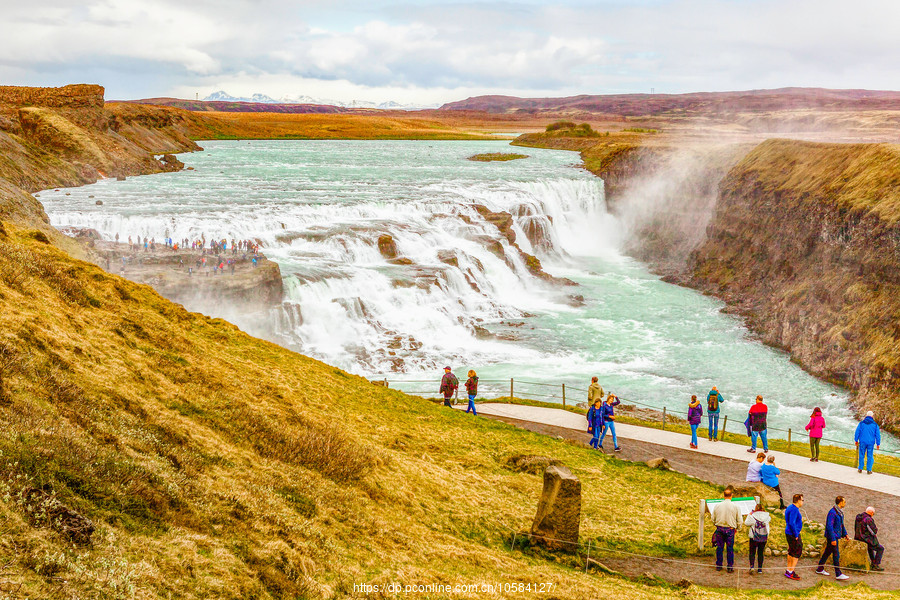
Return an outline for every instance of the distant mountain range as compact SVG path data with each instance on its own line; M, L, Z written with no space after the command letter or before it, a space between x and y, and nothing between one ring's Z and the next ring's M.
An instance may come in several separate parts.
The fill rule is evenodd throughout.
M781 89L673 94L630 94L586 95L558 98L524 98L495 95L480 96L445 104L439 109L454 111L474 111L504 114L600 114L630 116L648 116L682 111L694 113L753 112L794 109L857 110L900 110L900 91L838 90L818 88L781 88Z
M232 103L236 102L258 104L314 105L331 106L354 109L405 110L417 110L438 108L439 104L426 105L404 104L393 101L378 103L369 101L355 100L348 102L317 98L306 95L294 96L286 96L278 99L262 94L256 93L249 97L235 97L224 91L217 91L205 97L202 101L209 102L227 102Z

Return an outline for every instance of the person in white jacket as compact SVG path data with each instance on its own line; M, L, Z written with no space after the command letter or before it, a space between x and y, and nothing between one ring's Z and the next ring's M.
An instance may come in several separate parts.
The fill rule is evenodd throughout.
M761 482L761 470L766 458L766 454L762 452L759 452L754 460L750 461L747 472L746 481L749 482Z
M755 508L745 519L744 524L748 527L749 547L750 574L754 574L754 565L757 573L762 573L763 568L764 552L769 533L769 527L771 520L770 514L765 511L761 504L757 504Z

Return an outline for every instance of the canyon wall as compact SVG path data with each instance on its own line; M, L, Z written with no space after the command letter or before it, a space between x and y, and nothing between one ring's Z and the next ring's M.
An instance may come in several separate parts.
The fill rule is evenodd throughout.
M897 430L900 418L896 409L900 401L900 147L886 144L823 144L771 139L754 148L722 180L715 212L705 240L690 257L683 282L724 299L733 310L746 317L749 327L760 334L766 343L789 350L793 359L813 374L859 391L855 403L858 411L875 410L879 421Z

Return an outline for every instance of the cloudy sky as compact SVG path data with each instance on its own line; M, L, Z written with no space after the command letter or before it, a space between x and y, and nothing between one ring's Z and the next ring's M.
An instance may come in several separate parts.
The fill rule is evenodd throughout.
M0 0L0 84L43 85L88 82L106 85L108 99L130 99L156 96L201 97L220 89L239 96L261 93L276 97L305 95L343 100L399 101L406 103L437 103L488 93L536 96L636 92L670 93L798 86L885 89L900 88L900 0L563 0L551 3L533 0L444 2L432 0L51 0Z

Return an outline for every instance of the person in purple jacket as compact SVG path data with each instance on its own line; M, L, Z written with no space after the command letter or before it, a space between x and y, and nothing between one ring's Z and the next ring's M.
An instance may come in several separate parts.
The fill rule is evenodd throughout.
M702 419L703 411L702 407L696 395L692 395L688 411L688 422L691 428L691 441L690 446L693 450L698 448L698 441L697 430Z

